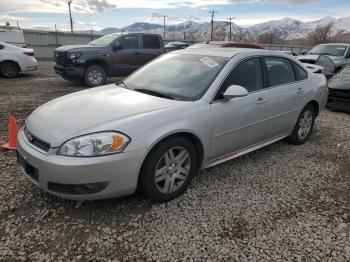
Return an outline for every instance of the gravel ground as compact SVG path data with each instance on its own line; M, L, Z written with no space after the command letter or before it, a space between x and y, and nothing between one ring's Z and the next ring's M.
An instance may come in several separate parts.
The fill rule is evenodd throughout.
M15 152L0 151L0 260L83 261L155 261L258 261L350 261L350 114L326 111L319 116L315 126L315 131L308 142L301 146L294 146L282 141L258 151L209 169L195 178L187 193L170 203L156 204L138 195L109 200L79 203L72 201L62 200L44 193L28 182L23 176L15 160ZM53 98L82 89L52 74L53 63L40 62L40 71L22 76L15 80L0 79L0 133L5 141L8 112L12 112L21 123L35 107Z

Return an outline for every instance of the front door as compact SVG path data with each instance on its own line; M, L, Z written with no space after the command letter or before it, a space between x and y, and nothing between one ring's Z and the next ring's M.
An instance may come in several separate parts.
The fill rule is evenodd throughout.
M268 99L266 96L267 89L264 89L264 85L261 62L259 58L250 58L241 62L235 66L222 85L211 106L212 131L211 138L211 150L210 157L212 161L228 154L234 154L238 151L259 143L263 141L266 134L268 114L266 110L268 103ZM240 85L247 89L249 93L246 97L236 98L224 101L222 95L230 85Z
M124 76L128 75L137 69L142 65L141 61L142 51L140 43L140 36L136 34L131 34L123 36L116 40L114 45L119 47L118 49L114 49L112 52L113 76Z

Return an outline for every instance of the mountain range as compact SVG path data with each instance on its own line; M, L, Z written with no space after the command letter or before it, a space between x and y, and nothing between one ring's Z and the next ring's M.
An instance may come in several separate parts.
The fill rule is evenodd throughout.
M232 26L232 34L235 39L255 39L260 35L267 33L272 33L280 39L289 40L304 38L320 26L324 26L330 23L334 23L333 31L333 35L350 33L350 16L338 19L331 17L326 17L320 20L305 22L290 18L285 18L281 20L275 20L247 27L241 27L233 23ZM192 21L188 21L175 25L166 25L166 39L184 39L191 40L192 38L198 41L204 41L210 39L211 23L209 22L200 23ZM109 27L96 32L94 33L102 34L106 34L118 32L140 32L155 33L163 35L163 25L143 22L139 22L122 28ZM230 26L228 22L224 21L215 21L214 24L215 40L226 40L229 34Z

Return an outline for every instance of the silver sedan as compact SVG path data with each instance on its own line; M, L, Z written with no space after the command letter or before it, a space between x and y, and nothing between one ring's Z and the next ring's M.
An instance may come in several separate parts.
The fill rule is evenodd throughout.
M327 99L326 79L323 75L311 73L299 62L289 56L277 52L245 49L187 49L166 54L143 67L122 82L79 92L59 98L37 108L27 119L18 136L18 160L26 177L33 183L48 193L68 199L85 200L101 199L132 194L138 188L148 197L157 201L168 201L178 196L186 190L193 177L201 170L235 158L285 138L295 144L304 144L312 132L315 118L325 106Z

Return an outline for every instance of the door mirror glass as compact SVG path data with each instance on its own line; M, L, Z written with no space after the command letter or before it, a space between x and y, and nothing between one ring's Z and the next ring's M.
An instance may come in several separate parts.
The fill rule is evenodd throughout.
M227 88L228 89L224 92L223 97L225 99L229 99L234 98L247 96L248 94L248 93L247 89L241 86L237 85L232 85Z

